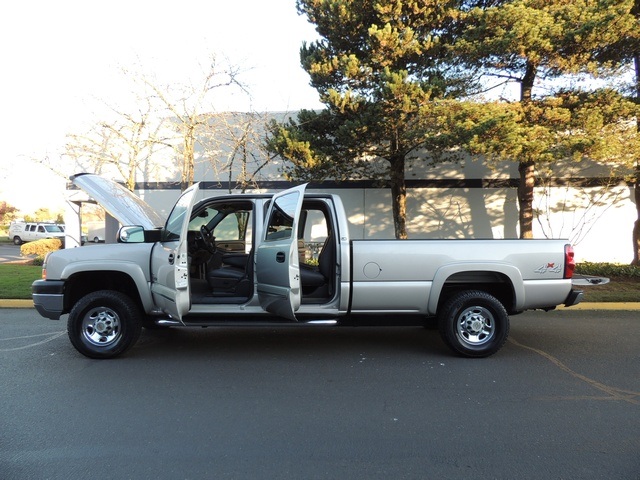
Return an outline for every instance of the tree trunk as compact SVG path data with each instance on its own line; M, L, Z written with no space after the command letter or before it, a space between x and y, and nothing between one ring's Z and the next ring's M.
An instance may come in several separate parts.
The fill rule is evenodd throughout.
M532 226L533 224L533 206L535 179L535 162L530 159L519 162L519 177L518 192L519 216L520 238L533 238ZM521 101L525 107L532 100L532 91L535 80L537 70L537 66L529 60L527 63L526 70L521 82Z
M518 192L519 214L520 238L533 238L532 228L533 222L533 204L535 180L535 165L533 161L519 162L519 177Z
M184 191L194 183L194 150L195 138L194 127L189 127L187 131L185 132L183 140L183 165L181 179L181 190Z
M636 208L637 218L634 223L632 234L633 250L633 259L631 264L636 266L640 265L640 163L637 163L635 170L635 178L633 183L635 204Z
M134 162L136 161L130 162L129 168L128 177L126 181L126 185L129 190L133 192L135 190L136 178L136 162Z
M636 160L635 176L633 184L635 204L637 215L634 225L632 234L633 248L633 258L632 265L640 265L640 159ZM635 52L634 56L635 76L636 102L640 102L640 52ZM640 132L640 119L637 119L637 131ZM636 0L636 5L639 3Z
M393 219L394 223L395 235L397 239L408 239L406 227L406 195L405 172L405 160L403 155L398 155L390 158L390 173L392 200Z

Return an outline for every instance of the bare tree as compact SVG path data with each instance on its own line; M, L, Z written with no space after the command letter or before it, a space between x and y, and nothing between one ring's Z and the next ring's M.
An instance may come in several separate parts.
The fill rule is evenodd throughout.
M536 174L540 181L534 204L534 216L545 238L568 238L573 245L578 245L596 225L598 221L605 217L609 210L622 207L620 200L624 195L627 187L615 171L610 171L611 175L594 178L586 185L556 184L553 178L555 172L550 168L545 169L537 169ZM570 165L565 174L565 178L576 177L575 172L579 171L579 167Z
M160 110L164 110L164 114L179 136L179 140L173 142L173 147L180 158L180 179L181 189L184 190L194 183L194 175L196 158L196 151L204 151L212 135L211 118L216 116L215 101L215 93L234 87L247 94L245 86L238 79L240 72L238 67L228 66L224 68L219 68L213 56L203 74L202 79L195 83L179 85L163 86L148 76L138 76L137 81L141 82L144 87L149 90L151 95L149 99L157 103Z
M169 146L169 138L162 132L166 129L162 120L157 118L150 102L147 100L139 104L135 112L131 113L111 107L115 117L112 121L99 121L85 134L69 134L62 157L73 166L73 171L88 170L100 174L106 174L121 179L129 190L134 191L140 173L147 180L154 166L160 162L157 153Z
M276 156L267 150L264 139L269 124L272 118L269 114L252 112L244 113L231 113L214 115L206 126L209 130L206 136L209 142L206 146L204 156L208 159L216 177L221 179L226 177L229 191L235 189L245 193L247 188L258 188L258 175Z

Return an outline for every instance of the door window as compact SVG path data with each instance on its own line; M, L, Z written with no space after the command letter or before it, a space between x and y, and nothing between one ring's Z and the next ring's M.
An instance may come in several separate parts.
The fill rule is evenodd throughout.
M193 194L187 195L185 194L181 196L171 212L167 220L165 228L163 231L161 240L164 242L171 241L176 241L180 240L183 225L185 221L187 221L186 215L190 210L191 202Z
M293 234L293 227L297 204L299 196L299 192L295 191L282 196L276 199L268 224L265 241L273 241L286 239L290 239Z
M243 201L242 203L218 203L210 205L205 208L192 218L189 224L188 230L193 233L198 232L203 225L212 230L217 242L233 244L240 246L239 250L244 250L248 253L251 250L253 225L252 204Z
M250 211L237 211L226 216L219 224L215 226L214 233L217 240L222 241L230 241L245 240L245 238L249 224Z

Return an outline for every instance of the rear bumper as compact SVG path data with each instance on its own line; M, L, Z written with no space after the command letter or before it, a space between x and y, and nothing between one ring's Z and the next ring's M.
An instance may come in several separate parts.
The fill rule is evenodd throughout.
M32 285L32 294L34 306L40 315L46 318L57 320L60 318L64 309L64 281L48 280L36 280Z
M569 307L577 304L581 302L583 298L584 292L581 290L574 290L572 289L567 297L564 302L565 307Z

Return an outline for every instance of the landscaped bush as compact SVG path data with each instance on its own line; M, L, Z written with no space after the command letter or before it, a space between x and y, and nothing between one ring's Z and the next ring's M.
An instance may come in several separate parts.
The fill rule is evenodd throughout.
M22 256L36 256L34 262L39 262L40 266L46 254L58 250L62 247L62 241L59 239L43 239L26 243L21 246L20 251Z
M607 263L602 263L582 262L584 263L577 263L575 272L578 274L608 277L640 277L640 267L631 265Z

